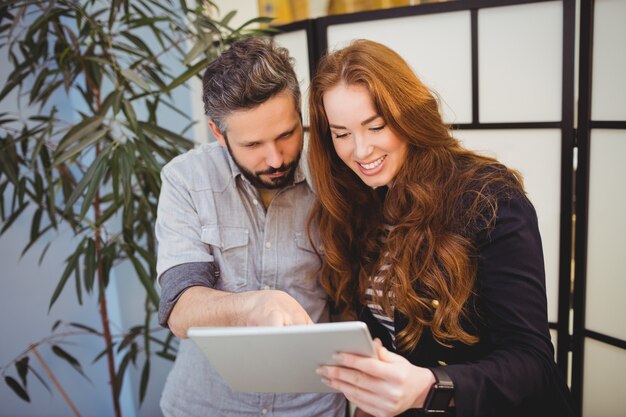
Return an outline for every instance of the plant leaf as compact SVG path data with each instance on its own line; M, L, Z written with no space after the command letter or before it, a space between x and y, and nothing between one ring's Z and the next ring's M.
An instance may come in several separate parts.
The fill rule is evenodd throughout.
M79 123L73 126L61 140L56 150L57 155L62 153L65 149L77 140L83 138L86 134L94 131L102 124L103 118L102 116L95 116L86 118ZM62 161L58 162L55 162L55 165L59 165Z
M53 228L53 227L52 223L43 229L38 232L30 241L27 245L22 251L20 255L20 259L24 258L23 257L28 251L39 239L42 236L49 230ZM44 248L41 256L45 255L45 251L46 251L50 242L48 242Z
M102 333L93 328L83 324L74 322L70 322L69 325L80 329L96 335L101 335Z
M38 264L40 267L42 263L48 250L52 243L52 241L49 241L45 246L41 253L39 258L38 260Z
M197 42L195 44L184 58L183 64L187 66L191 64L192 61L206 50L208 49L208 44L203 38ZM207 62L203 62L205 66Z
M197 63L187 69L185 72L175 79L169 84L164 92L169 92L178 86L182 84L194 76L198 75L202 70L206 67L207 63L205 60L199 60Z
M170 361L175 361L176 357L177 356L166 352L161 351L157 351L156 354L158 356Z
M133 255L128 255L131 261L146 292L148 297L154 306L158 308L159 302L159 296L154 287L154 283L150 276L147 273L141 262Z
M230 22L237 12L236 10L232 10L222 19L221 24L226 27Z
M80 182L77 184L68 200L67 199L65 211L71 214L73 206L81 195L82 195L86 187L91 184L94 177L97 171L101 171L105 167L106 163L106 157L107 155L103 152L98 156L94 162L83 176Z
M4 224L1 230L0 231L0 236L2 236L5 232L13 223L23 212L25 208L29 205L29 202L27 202L21 206L15 211L9 217Z
M4 198L0 198L0 223L4 222L5 218ZM8 180L0 184L0 196L4 196L4 193L9 183Z
M46 382L38 372L33 367L29 365L29 367L28 367L31 372L40 382L48 391L51 395L52 393L52 392L50 388Z
M120 344L117 349L117 353L119 353L127 346L131 344L134 340L141 332L143 328L142 326L134 326L126 335Z
M19 376L22 382L22 384L25 388L27 385L27 375L29 367L28 365L29 361L29 357L28 356L24 356L23 358L17 361L16 360L15 366Z
M150 372L150 361L148 357L145 362L142 371L140 383L140 405L142 404L145 398L146 393L149 380Z
M132 352L127 352L124 356L118 368L115 379L115 384L114 389L116 398L120 398L119 397L124 379L124 375L126 371L129 362L132 356Z
M133 130L136 131L139 129L136 114L132 105L129 101L122 98L121 102L123 111L127 118Z
M108 347L104 349L100 352L96 356L92 361L91 363L94 364L108 353L113 351L117 343L115 342Z
M30 399L27 393L23 387L13 378L9 376L6 376L5 379L6 384L23 400L30 403Z
M53 345L52 350L56 355L67 362L78 372L86 379L90 382L90 380L83 371L82 367L78 361L71 355L66 351L57 345Z
M146 131L155 135L159 137L166 138L170 139L182 146L186 149L190 148L194 145L192 141L182 136L160 126L142 122L140 122L140 126Z
M140 50L146 52L150 55L154 55L154 54L149 47L140 37L135 35L130 32L126 31L124 31L120 34L125 37L134 44Z
M249 20L245 22L239 27L234 31L234 33L238 33L240 32L248 26L249 26L255 23L265 24L269 24L276 18L272 17L265 16L261 16Z
M92 131L88 132L81 138L83 139L74 146L73 146L55 158L55 164L59 164L69 159L82 151L86 148L95 144L101 139L108 134L109 130L105 128Z
M87 191L84 195L80 213L80 218L83 219L92 203L97 192L98 192L108 164L108 159L104 152L96 163L96 168L93 177L89 179Z
M150 87L148 83L142 78L139 75L136 71L130 68L125 68L121 70L121 73L127 80L132 82L140 86L140 87L146 91L150 92Z
M5 83L4 87L0 93L0 101L4 99L6 95L8 95L16 86L21 85L23 81L29 74L28 72L24 72L18 76L14 78L15 77L9 77L9 80Z
M60 295L64 287L67 282L69 277L74 269L77 268L77 261L82 251L82 247L78 247L75 253L68 258L67 264L62 276L57 285L51 298L48 313Z
M35 242L40 235L39 230L40 228L43 211L40 207L35 212L32 219L31 224L30 242Z
M87 293L91 293L92 292L95 279L96 261L95 241L90 237L87 242L87 246L85 254L83 258L84 266L84 272L83 276Z
M80 269L77 264L75 270L74 268L75 283L75 287L77 295L77 298L79 305L83 306L82 295L82 289L81 282Z
M15 144L16 140L9 136L3 139L3 147L0 153L0 172L5 174L7 177L14 185L19 183L19 157L17 156Z

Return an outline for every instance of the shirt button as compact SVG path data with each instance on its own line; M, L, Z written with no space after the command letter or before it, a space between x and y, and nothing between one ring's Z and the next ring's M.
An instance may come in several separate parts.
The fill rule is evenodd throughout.
M257 199L253 199L253 201L252 201L254 205L258 205L258 200Z
M265 247L269 249L270 247L271 249L272 244L271 246L271 242L267 241L269 242L266 242Z
M436 362L441 366L447 366L447 363L443 361L440 360Z
M266 285L264 285L263 288L265 290L270 290L270 286Z
M264 408L264 409L261 410L261 413L264 415L266 415L268 411L268 410Z

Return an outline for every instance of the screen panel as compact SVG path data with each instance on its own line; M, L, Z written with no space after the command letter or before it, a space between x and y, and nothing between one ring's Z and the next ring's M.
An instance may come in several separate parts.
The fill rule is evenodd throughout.
M585 339L584 377L583 407L582 412L583 417L623 417L626 409L626 397L623 393L624 389L621 382L626 374L626 350L588 338Z
M287 49L294 60L294 69L299 82L302 95L301 98L301 105L303 121L304 126L309 126L308 101L308 90L310 81L307 33L305 29L294 31L281 33L274 36L276 42Z
M626 292L626 257L624 251L626 247L626 165L623 160L626 155L626 130L607 130L595 129L591 131L590 142L589 189L587 257L586 318L585 328L626 341L626 327L623 322L626 315L626 304L623 299Z
M471 19L469 10L437 14L413 16L389 19L333 25L328 26L327 30L329 50L334 50L347 45L353 39L366 38L381 43L393 49L405 59L424 83L441 98L444 120L448 123L468 123L472 122L471 59Z
M559 270L561 160L561 131L556 129L519 129L517 130L458 130L453 133L467 148L488 156L494 157L507 166L518 170L523 176L527 194L536 209L543 246L546 275L546 288L548 303L548 320L557 323L558 315L558 292Z
M609 120L626 120L626 68L626 23L626 1L620 0L595 0L593 41L592 102L591 108L592 120L596 121Z
M483 123L514 122L537 122L560 121L562 116L563 6L561 2L546 2L529 4L481 9L478 13L479 121Z

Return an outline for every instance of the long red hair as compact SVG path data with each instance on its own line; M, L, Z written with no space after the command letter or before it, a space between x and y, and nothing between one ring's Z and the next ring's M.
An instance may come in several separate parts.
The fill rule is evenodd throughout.
M468 329L467 322L477 270L476 249L472 241L479 229L489 229L495 220L497 194L504 190L522 190L521 178L518 173L504 167L495 160L464 149L441 118L437 100L399 55L387 47L372 41L360 40L324 57L311 83L309 96L310 132L308 158L318 201L311 214L309 225L316 223L325 250L321 282L337 309L347 317L354 317L357 302L364 303L364 293L383 262L391 266L382 277L383 296L377 300L389 315L395 310L407 318L407 326L397 334L396 343L403 350L413 349L427 326L437 342L447 345L451 340L473 345L479 339ZM342 82L351 85L362 85L369 91L378 114L397 135L408 142L408 155L387 193L369 188L335 153L322 97L328 90ZM384 223L393 226L383 246L377 238ZM384 261L380 255L388 251L389 255Z

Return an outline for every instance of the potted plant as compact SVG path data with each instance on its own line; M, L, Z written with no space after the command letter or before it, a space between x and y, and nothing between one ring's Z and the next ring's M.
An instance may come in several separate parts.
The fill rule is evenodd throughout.
M216 7L209 1L197 1L191 6L187 0L100 1L96 0L8 0L0 8L0 48L7 52L11 69L6 82L0 89L0 102L16 92L19 99L14 112L0 113L0 236L22 216L30 214L30 237L24 253L43 237L62 226L72 228L76 242L50 300L49 308L53 307L69 281L74 280L78 303L86 293L97 296L101 327L59 320L41 341L25 348L2 372L6 384L23 400L30 401L26 375L32 374L47 387L51 382L78 416L78 411L54 374L54 366L41 360L40 349L51 349L56 356L83 374L83 368L65 342L69 338L88 336L102 338L102 349L94 359L106 361L115 416L122 416L119 399L122 380L130 366L142 357L139 397L143 402L150 377L150 361L154 354L173 360L176 350L171 333L154 329L153 319L159 299L155 287L155 242L153 229L160 186L160 169L169 159L194 146L187 134L195 122L186 114L178 114L188 122L179 129L163 125L163 112L180 113L174 99L175 91L195 76L231 42L240 37L270 31L251 28L254 23L268 23L268 18L254 19L237 28L231 27L234 10L218 20L210 11ZM131 264L144 290L144 320L118 334L111 331L106 290L116 266L125 262ZM76 105L68 120L53 102L54 97L72 97ZM36 109L36 115L28 117L20 113L22 106Z

